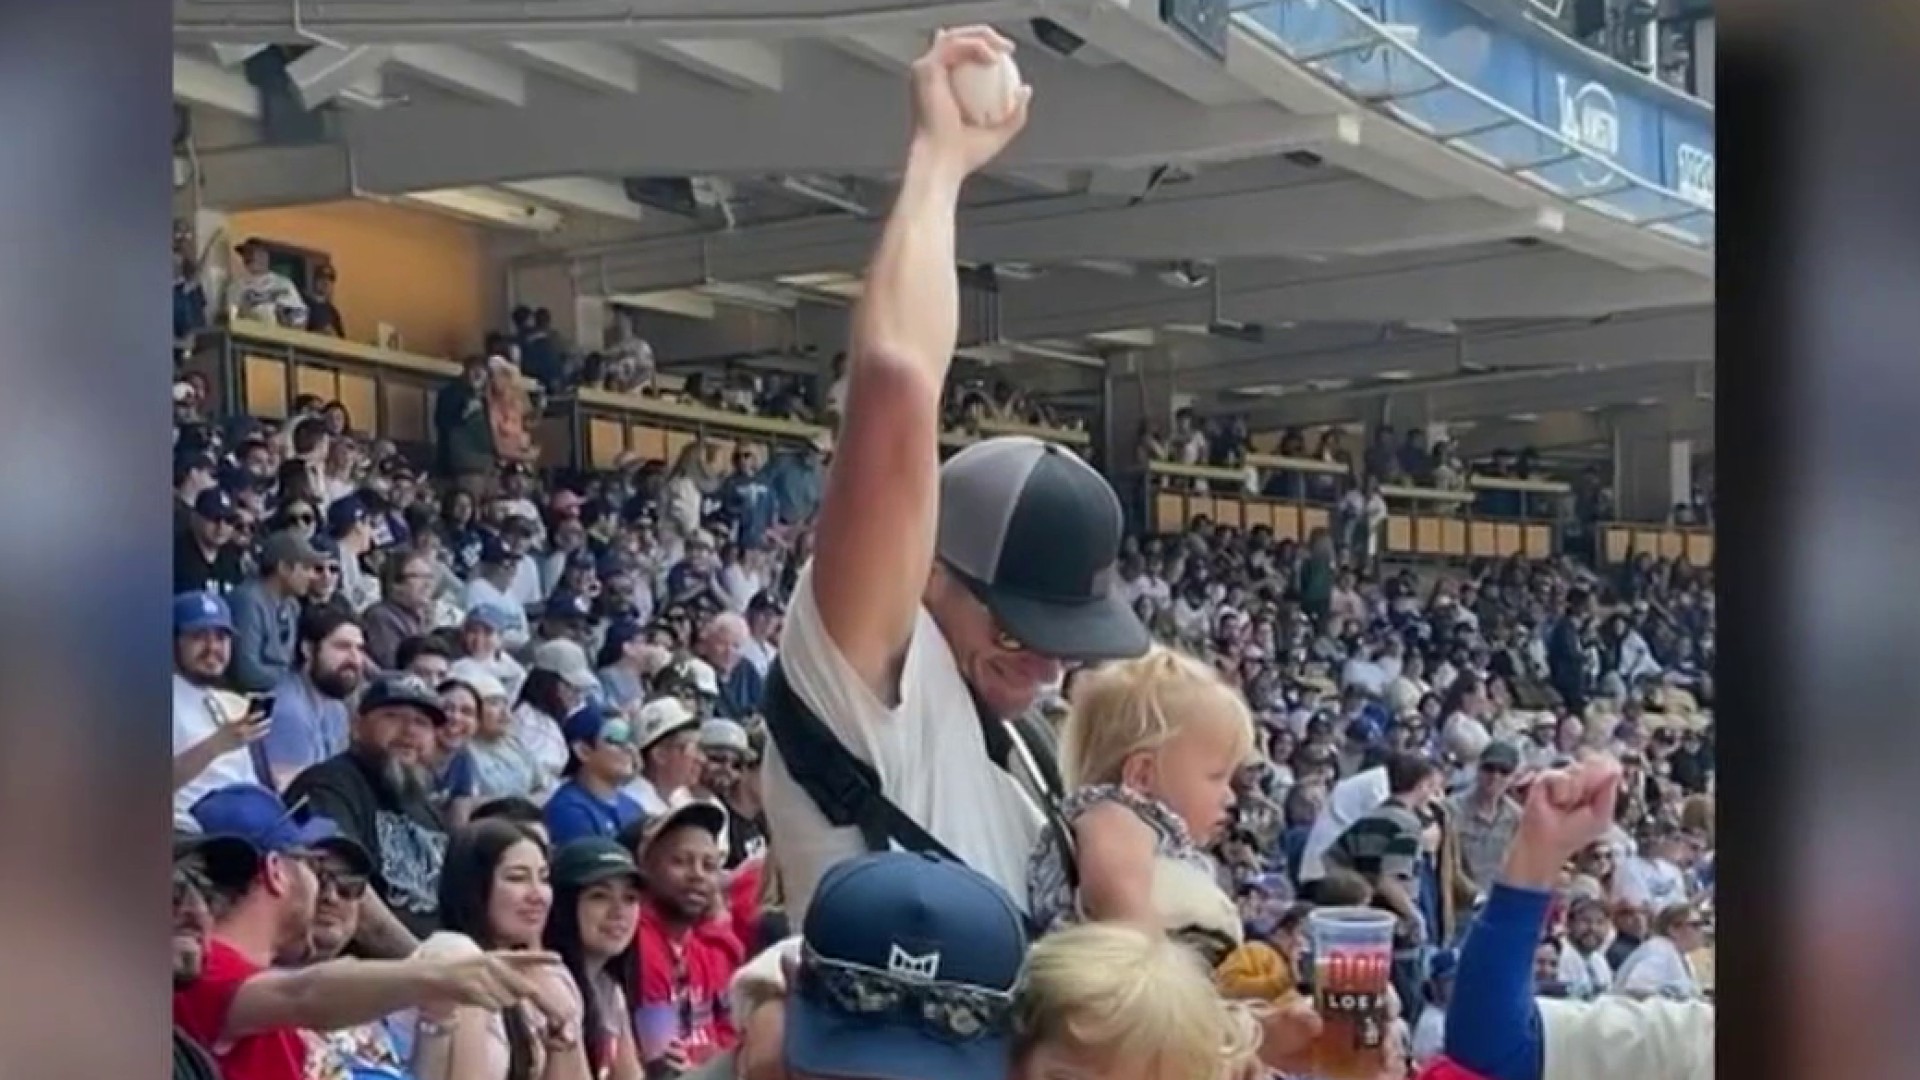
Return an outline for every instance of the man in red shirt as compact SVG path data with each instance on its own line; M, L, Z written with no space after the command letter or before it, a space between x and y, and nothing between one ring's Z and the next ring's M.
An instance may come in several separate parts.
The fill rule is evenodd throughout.
M216 914L197 978L182 981L172 997L176 1029L212 1053L224 1080L303 1080L307 1055L302 1030L329 1031L365 1024L410 1007L445 1002L497 1009L529 1000L533 990L522 970L558 962L551 953L483 954L456 960L367 961L344 959L279 971L270 966L279 961L305 961L318 886L314 862L325 851L362 879L373 872L368 854L323 817L298 823L276 793L264 786L245 784L215 789L190 808L210 853L212 840L244 841L259 858L208 860L204 874Z
M725 1000L729 982L744 958L744 949L729 926L721 886L723 854L718 841L726 820L724 811L711 804L696 801L656 819L641 837L637 853L647 886L638 927L635 1029L642 1062L652 1071L664 1065L686 1070L733 1046L738 1037Z

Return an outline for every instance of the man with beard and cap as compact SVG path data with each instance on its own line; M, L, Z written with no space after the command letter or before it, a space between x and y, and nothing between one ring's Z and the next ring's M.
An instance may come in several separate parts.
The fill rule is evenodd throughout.
M432 800L433 778L426 762L436 729L448 720L435 691L416 677L388 674L375 679L361 697L344 752L303 772L288 789L287 797L336 822L344 834L359 842L372 855L374 888L367 891L357 943L362 951L382 956L407 955L417 943L438 929L438 876L449 836Z

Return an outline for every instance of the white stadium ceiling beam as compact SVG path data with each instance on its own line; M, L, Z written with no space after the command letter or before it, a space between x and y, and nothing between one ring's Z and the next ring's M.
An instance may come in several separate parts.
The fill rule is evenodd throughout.
M258 120L260 113L259 91L242 75L224 68L215 62L196 57L174 53L172 59L173 97L177 100L230 115Z
M752 41L666 39L641 44L641 48L650 54L732 89L749 92L780 93L784 84L784 64L779 46Z
M509 50L528 65L556 78L595 92L637 93L640 83L639 65L636 56L618 48L586 42L515 42L508 45Z
M930 45L931 33L906 31L893 33L855 34L834 39L833 44L844 52L890 73L904 71Z
M1426 415L1435 421L1504 418L1519 414L1537 414L1591 407L1694 398L1703 381L1700 368L1693 365L1637 365L1597 371L1545 371L1464 376L1425 386L1408 385L1362 390L1308 394L1271 399L1270 403L1223 407L1219 411L1245 415L1252 430L1267 430L1287 426L1314 426L1376 417L1378 402L1385 396L1416 396L1423 402Z
M600 179L581 177L561 177L527 181L511 182L501 185L506 189L525 196L561 207L634 222L641 220L642 208L628 197L621 185Z
M1445 375L1467 365L1495 370L1555 367L1708 363L1714 359L1714 320L1711 308L1630 312L1597 322L1572 321L1473 333L1460 338L1426 335L1381 341L1377 330L1317 329L1310 325L1279 335L1258 354L1240 350L1176 367L1172 377L1177 392L1207 395L1251 386L1376 377L1418 378Z
M454 103L422 105L351 117L346 127L362 180L373 191L394 191L555 175L884 174L898 170L908 129L907 96L896 79L826 50L787 50L782 94L719 95L691 80L663 80L649 87L646 109L618 97L565 100L545 97L520 110L482 110ZM1046 105L998 165L1012 170L1151 165L1180 161L1217 161L1277 154L1359 136L1354 117L1295 118L1266 103L1213 109L1186 100L1117 67L1091 69L1047 56L1032 56L1023 66Z
M287 65L286 72L303 107L312 110L332 101L370 78L376 78L393 53L389 46L362 45L347 47L317 44Z
M1621 311L1702 304L1712 301L1712 284L1680 271L1630 272L1546 245L1527 247L1501 245L1485 249L1377 257L1323 263L1269 262L1224 265L1216 270L1215 288L1174 288L1151 278L1123 280L1087 275L1002 291L1001 327L1008 338L1069 337L1122 327L1204 324L1217 318L1247 322L1371 322L1580 317L1595 318Z
M519 107L527 105L527 74L525 70L465 48L441 44L394 46L392 63L449 92L481 103ZM431 106L384 111L371 116L409 116L421 111L436 111ZM460 181L455 177L444 184L421 184L414 188L456 186ZM611 98L625 107L631 104Z

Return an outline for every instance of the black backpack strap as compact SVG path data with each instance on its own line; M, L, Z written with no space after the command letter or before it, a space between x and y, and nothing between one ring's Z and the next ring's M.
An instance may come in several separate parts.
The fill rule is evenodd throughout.
M1023 771L1032 781L1027 785L1045 818L1049 835L1061 854L1061 863L1069 886L1077 890L1080 883L1077 864L1077 849L1071 824L1059 810L1066 792L1058 762L1057 737L1045 721L1026 712L1015 718L997 723L983 720L989 754L998 766L1018 780Z
M847 748L821 718L793 690L777 657L766 676L762 707L767 729L790 776L818 807L831 826L858 828L869 852L888 851L894 843L907 850L964 862L884 795L877 771Z

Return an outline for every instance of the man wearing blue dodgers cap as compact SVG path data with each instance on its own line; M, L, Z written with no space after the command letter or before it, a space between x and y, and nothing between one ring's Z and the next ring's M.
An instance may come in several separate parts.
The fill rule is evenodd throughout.
M584 837L613 837L645 815L640 804L621 789L631 778L636 765L632 726L625 718L587 702L564 721L561 729L569 748L569 760L562 773L565 781L557 788L543 810L551 843L556 847Z
M210 793L193 807L204 837L195 845L210 856L219 844L242 844L258 858L205 858L203 865L216 913L198 976L176 988L172 1002L176 1027L212 1052L224 1076L238 1080L296 1080L305 1075L308 1047L301 1031L329 1031L368 1023L413 1006L448 1003L497 1009L529 1000L533 991L524 971L558 962L550 953L484 954L457 959L413 959L397 961L334 960L292 970L275 969L275 963L304 961L318 884L312 862L323 849L354 873L368 868L367 853L322 818L297 824L291 811L268 787L236 784Z
M1013 1002L1027 947L1024 916L1004 891L980 873L938 857L880 852L839 863L822 878L806 917L796 981L788 996L783 1055L788 1073L798 1076L895 1080L1003 1080L1009 1071L1013 1036Z
M174 632L174 671L172 681L173 798L175 827L189 831L198 830L189 810L203 796L218 787L260 781L265 776L247 747L269 731L268 719L244 697L223 690L224 673L230 660L232 622L226 601L209 593L196 591L175 596L171 607Z

